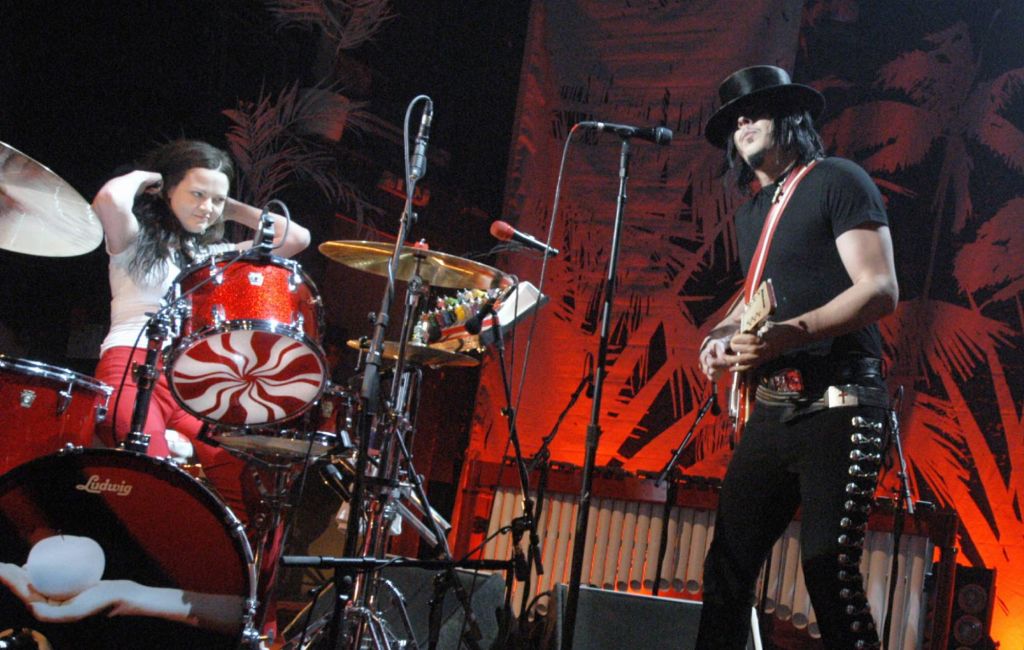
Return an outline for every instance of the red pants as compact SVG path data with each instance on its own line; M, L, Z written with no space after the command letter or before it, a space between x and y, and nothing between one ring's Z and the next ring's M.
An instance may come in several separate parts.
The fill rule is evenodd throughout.
M163 433L170 428L189 438L204 472L220 496L244 523L248 523L254 513L253 507L259 504L259 497L245 463L225 450L199 441L198 436L203 425L202 421L183 410L172 396L161 362L157 382L152 393L143 431L150 436L148 456L166 458L170 453ZM132 349L126 346L112 348L103 353L96 369L96 378L116 389L109 401L112 411L105 420L96 426L96 434L102 443L112 447L124 441L129 433L138 388L130 370L123 386L119 392L126 365L133 362L144 363L146 354L145 349L137 349L132 355Z

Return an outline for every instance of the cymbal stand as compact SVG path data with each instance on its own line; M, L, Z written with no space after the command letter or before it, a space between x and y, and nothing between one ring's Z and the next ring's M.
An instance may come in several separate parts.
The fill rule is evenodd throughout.
M255 460L256 465L261 465L270 471L272 486L266 486L256 466L250 468L257 488L260 494L260 504L263 511L255 515L253 525L256 542L254 553L254 567L257 572L258 592L262 605L259 610L256 629L262 631L267 615L267 603L276 586L278 574L277 562L286 542L284 525L286 520L285 514L291 507L289 499L295 478L305 469L305 464L290 462L281 464L268 461L257 456Z
M414 396L418 394L420 376L404 364L405 343L412 330L413 318L426 287L419 272L425 253L416 255L416 268L407 288L398 354L384 414L374 422L371 433L373 440L360 439L360 456L357 460L355 484L363 483L361 493L357 498L355 487L350 505L349 533L346 537L346 556L381 558L385 557L390 530L398 514L402 487L398 479L399 457L394 447L396 440L404 444L402 439L411 428L411 406ZM377 613L376 601L381 577L378 571L356 573L352 578L349 604L346 610L354 620L347 620L344 634L354 648L360 648L367 631L374 648L389 647ZM377 473L374 477L359 469L364 441L368 456L371 445L378 453ZM353 555L347 551L349 539L359 538L358 529L365 521L365 534ZM361 519L354 516L358 509Z

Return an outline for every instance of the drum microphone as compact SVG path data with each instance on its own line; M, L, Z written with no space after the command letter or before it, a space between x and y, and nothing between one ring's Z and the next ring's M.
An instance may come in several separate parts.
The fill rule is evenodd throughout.
M426 167L426 152L431 127L433 110L432 105L432 101L428 96L423 110L419 130L416 138L414 151L410 163L409 178L410 182L416 181L424 176Z
M495 305L501 294L489 298L480 307L475 314L465 321L463 325L467 332L472 335L478 335L481 331L483 327L483 322L489 314L493 314Z
M582 128L588 128L600 131L611 131L623 139L638 138L659 145L669 145L673 138L673 131L662 126L647 128L596 121L583 121L576 125Z
M544 253L549 256L554 257L559 254L559 249L549 246L530 235L517 230L508 223L504 221L499 220L493 222L490 227L490 234L497 239L503 241L514 241L524 246L538 251Z
M256 234L253 241L253 248L264 254L270 253L273 249L274 237L274 221L270 213L269 202L263 209L260 215L258 224L256 228Z

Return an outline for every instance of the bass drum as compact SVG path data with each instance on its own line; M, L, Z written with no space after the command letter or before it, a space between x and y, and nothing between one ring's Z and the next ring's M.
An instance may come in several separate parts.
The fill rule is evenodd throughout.
M237 648L251 636L255 586L251 548L235 515L210 491L174 464L127 451L76 448L33 460L0 477L0 630L12 630L22 637L42 635L55 650L75 648Z

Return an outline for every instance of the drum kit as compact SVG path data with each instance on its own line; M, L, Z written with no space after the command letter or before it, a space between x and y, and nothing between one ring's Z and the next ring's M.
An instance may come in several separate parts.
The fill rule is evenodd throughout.
M0 647L260 647L266 601L274 599L275 578L264 579L260 568L277 565L294 481L318 457L358 522L347 526L359 558L384 559L396 520L407 521L433 547L442 543L447 523L430 508L409 454L423 369L479 364L467 351L481 349L483 336L466 332L467 321L496 308L508 325L541 303L530 283L513 284L505 274L484 264L416 246L400 247L366 241L331 241L320 245L320 252L340 264L407 283L421 297L429 286L461 290L422 313L410 298L399 341L383 341L377 357L392 365L390 394L367 410L365 398L331 383L323 347L324 311L319 291L297 262L276 257L264 248L219 255L181 271L147 331L150 353L140 371L136 414L126 448L98 448L92 433L107 415L114 388L71 370L0 354ZM102 230L88 203L52 171L11 147L0 142L0 248L31 255L70 256L91 252L102 241ZM148 437L140 432L149 397L145 373L156 373L158 354L172 394L180 407L207 424L201 440L221 446L270 478L260 489L266 515L250 531L193 468L145 455ZM359 574L348 602L358 604L351 647L412 648L373 611L375 582L371 571ZM305 635L290 647L314 647L316 634ZM43 594L47 578L68 588ZM364 351L372 345L365 339L347 343ZM343 625L320 625L320 634ZM76 610L61 620L61 608Z

